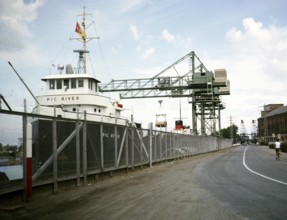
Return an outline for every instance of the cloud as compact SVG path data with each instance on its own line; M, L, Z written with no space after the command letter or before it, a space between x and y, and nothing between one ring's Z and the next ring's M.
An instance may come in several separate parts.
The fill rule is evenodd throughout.
M244 28L243 31L233 28L227 32L226 37L229 41L241 51L246 52L250 52L257 53L262 52L271 54L275 55L281 52L287 53L287 27L278 27L273 25L266 27L260 22L256 22L253 18L244 18L242 24Z
M129 0L121 0L120 2L119 0L118 10L121 14L129 12L134 10L138 8L143 4L145 3L145 0L135 0L131 1Z
M115 46L111 46L111 50L112 54L118 54L119 53L119 49Z
M1 12L0 17L0 51L14 51L18 49L22 49L24 46L24 39L32 37L32 35L28 27L29 23L33 22L37 18L38 9L44 4L43 0L37 0L26 3L22 0L8 1L10 0L1 0L0 3Z
M138 40L140 37L140 33L139 35L138 29L136 25L131 24L129 27L130 32L131 31L134 38L134 40Z
M165 30L162 30L162 35L161 35L163 39L169 42L174 42L175 40L175 36L170 33L167 29L163 29Z
M176 36L171 33L166 29L163 29L160 34L161 35L149 34L144 33L146 32L140 31L140 30L138 26L134 24L130 24L128 29L131 33L135 41L136 45L135 47L137 52L142 55L143 58L146 58L153 54L154 54L155 50L153 45L163 44L165 45L168 43L173 43L173 46L177 46L176 47L185 49L190 50L192 43L192 39L189 37Z
M137 26L132 24L129 26L129 30L130 30L137 45L136 46L136 50L143 58L147 58L151 56L155 51L154 47L150 46L151 45L154 38L153 36L149 35L144 35L140 34L140 33Z
M143 58L147 58L154 54L155 50L153 47L152 47L145 49L145 50L143 54Z
M239 115L246 120L256 119L260 117L260 110L264 104L277 103L287 103L286 95L284 91L286 87L287 81L286 73L287 65L285 58L287 55L287 26L280 27L272 24L267 26L263 23L252 18L246 18L242 20L242 27L238 28L234 27L226 32L226 38L234 49L226 60L228 77L231 83L231 95L223 99L227 101L227 108L224 112L228 115L238 116Z
M248 63L240 68L244 68L253 66L253 73L251 76L249 72L249 77L255 76L261 78L265 76L267 80L273 79L273 81L285 79L285 77L287 66L285 59L287 55L287 27L278 27L273 25L266 27L260 22L256 21L252 18L244 18L242 24L244 29L243 31L233 28L226 34L227 39L231 42L236 49L238 54L240 55L240 62L244 61L244 62Z

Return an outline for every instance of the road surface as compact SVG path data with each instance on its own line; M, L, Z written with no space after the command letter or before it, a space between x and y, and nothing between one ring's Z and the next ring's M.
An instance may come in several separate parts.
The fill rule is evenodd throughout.
M227 208L237 213L241 218L248 219L287 219L287 168L286 153L282 154L281 161L275 161L275 151L261 146L250 145L252 146L241 146L232 150L225 154L199 164L195 169L193 173L193 177L199 185L208 191Z
M241 146L229 150L197 156L155 165L153 167L126 173L120 173L110 178L91 183L87 186L44 197L35 197L29 202L24 204L23 207L11 212L0 211L0 219L82 219L159 219L216 219L220 220L229 219L287 219L286 211L287 201L287 185L283 184L287 182L287 160L286 156L280 161L276 161L272 151L265 147L251 146ZM243 161L245 157L245 166Z

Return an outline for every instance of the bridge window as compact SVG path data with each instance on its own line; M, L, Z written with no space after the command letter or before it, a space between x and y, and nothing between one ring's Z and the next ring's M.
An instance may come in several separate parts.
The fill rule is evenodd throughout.
M50 85L49 83L50 87L49 86L50 90L54 90L55 88L55 80L50 80Z
M62 80L61 79L57 79L56 83L57 85L57 89L62 89Z
M76 79L71 79L71 88L74 89L76 88Z
M69 89L69 81L70 80L66 79L64 81L64 87L65 89Z
M78 79L78 85L79 89L80 87L84 87L84 80L82 79Z
M89 89L92 90L93 90L93 81L89 79Z

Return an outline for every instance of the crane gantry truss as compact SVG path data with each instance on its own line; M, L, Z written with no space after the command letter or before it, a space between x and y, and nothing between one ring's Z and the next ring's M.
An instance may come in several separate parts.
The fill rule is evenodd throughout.
M120 92L120 99L145 98L149 98L170 97L175 98L188 97L188 101L192 106L192 122L194 134L199 134L203 135L216 133L216 118L218 121L219 131L220 129L220 110L224 109L225 107L221 100L221 95L230 95L230 86L225 69L221 69L215 70L215 74L207 69L195 53L193 50L151 78L128 79L120 80L112 80L108 83L100 86L100 92ZM202 125L199 131L197 125L199 123Z

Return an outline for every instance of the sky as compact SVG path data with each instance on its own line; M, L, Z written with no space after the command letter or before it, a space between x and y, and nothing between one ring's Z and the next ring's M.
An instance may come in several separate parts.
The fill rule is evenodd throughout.
M45 83L40 79L53 72L58 64L76 63L77 59L71 50L81 48L79 42L70 40L71 37L78 37L74 31L76 22L82 20L78 15L82 13L84 5L90 15L87 22L93 22L91 26L91 33L101 38L90 42L88 48L92 55L87 59L93 63L89 70L103 83L107 83L113 79L131 79L152 77L171 64L193 50L209 70L225 68L231 85L231 96L222 96L222 100L226 107L221 113L221 120L222 128L229 126L231 119L239 128L243 119L247 134L252 131L252 120L257 120L264 105L275 103L287 104L286 88L287 82L286 72L287 68L287 16L286 12L287 4L286 0L176 0L82 0L0 0L0 92L14 110L23 111L23 99L27 99L28 111L32 111L35 102L6 61L10 61L36 96L45 94ZM137 121L142 122L143 127L147 127L148 122L155 122L155 115L159 113L167 114L168 128L174 127L174 121L179 118L179 102L182 106L182 118L185 125L191 125L191 107L186 98L176 99L168 98L141 99L120 100L127 109L122 113L128 115L133 114ZM106 96L118 98L118 94L105 93ZM164 100L160 108L158 100Z

